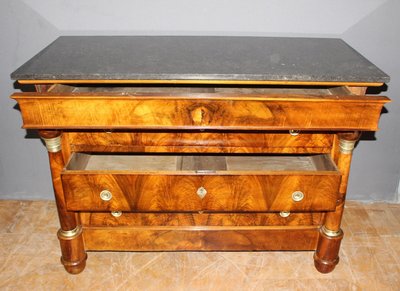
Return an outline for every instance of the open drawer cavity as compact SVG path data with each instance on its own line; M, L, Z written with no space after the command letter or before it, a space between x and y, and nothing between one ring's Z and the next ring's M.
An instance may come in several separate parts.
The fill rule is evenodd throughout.
M74 153L61 175L68 209L76 211L123 211L146 212L195 212L199 211L218 212L313 211L327 211L335 208L340 180L340 174L328 155L283 155L262 156L248 155L244 156L234 155L144 155L140 154L120 155L107 155Z

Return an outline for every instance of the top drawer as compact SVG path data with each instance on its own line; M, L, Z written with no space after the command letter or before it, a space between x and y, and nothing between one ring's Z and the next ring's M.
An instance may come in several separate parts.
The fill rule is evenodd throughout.
M194 130L198 129L221 130L288 130L292 129L307 130L376 130L382 107L389 99L385 97L375 96L355 96L347 92L316 89L299 90L277 89L273 90L259 89L249 90L205 88L179 91L178 88L147 88L142 90L129 88L91 88L68 89L56 86L53 90L43 93L17 93L12 96L19 102L25 128L54 129L165 129Z

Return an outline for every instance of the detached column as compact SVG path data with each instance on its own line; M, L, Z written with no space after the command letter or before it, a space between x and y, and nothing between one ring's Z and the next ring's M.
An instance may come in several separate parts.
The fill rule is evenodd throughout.
M40 130L39 134L45 143L49 154L49 159L53 185L58 214L61 228L58 232L58 237L60 241L61 251L62 252L61 261L67 272L74 274L78 274L85 268L87 255L84 249L82 234L82 228L77 219L75 213L66 210L66 208L61 178L60 174L65 164L62 153L61 138L61 132L56 130Z
M320 230L320 234L318 244L314 256L314 262L317 270L322 273L328 273L332 271L339 262L339 252L341 241L343 237L343 232L340 227L343 213L348 182L350 167L354 146L360 136L360 132L351 132L349 133L339 133L338 136L339 141L338 148L339 152L335 154L335 161L337 164L338 168L342 175L338 196L337 205L335 211L326 213L325 223Z

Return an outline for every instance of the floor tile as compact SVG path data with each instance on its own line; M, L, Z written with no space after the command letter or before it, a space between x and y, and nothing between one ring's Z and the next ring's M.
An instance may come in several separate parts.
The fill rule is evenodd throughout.
M60 262L59 242L56 236L58 220L54 201L0 201L0 290L132 290L195 290L203 291L214 290L313 290L400 290L400 205L383 203L365 204L351 201L347 203L342 225L345 235L340 252L340 262L334 271L328 274L321 274L316 271L313 264L313 252L89 252L86 269L81 274L71 275L65 272Z

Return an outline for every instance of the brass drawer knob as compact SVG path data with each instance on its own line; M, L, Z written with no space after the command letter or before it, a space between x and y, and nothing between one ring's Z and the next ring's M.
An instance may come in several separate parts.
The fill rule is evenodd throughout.
M202 199L206 196L207 192L207 190L203 187L199 187L197 191L197 195Z
M300 133L300 131L298 130L289 130L290 135L293 136L298 136Z
M296 191L292 193L292 197L293 201L298 202L302 201L304 197L304 193L300 191Z
M111 192L107 190L104 190L100 192L100 198L104 201L108 201L112 199L112 194Z
M289 216L290 216L290 211L282 211L279 213L281 217L285 218Z
M122 215L122 211L111 211L111 215L114 217L120 217Z

